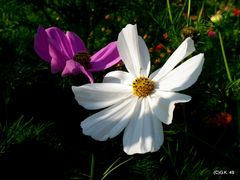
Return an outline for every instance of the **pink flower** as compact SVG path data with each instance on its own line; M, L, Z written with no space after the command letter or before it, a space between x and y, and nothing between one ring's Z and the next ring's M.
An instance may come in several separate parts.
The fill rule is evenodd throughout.
M52 27L45 29L39 25L34 41L34 48L36 52L42 59L51 64L51 72L56 73L61 72L61 76L75 75L81 73L85 74L88 78L91 83L93 83L93 77L91 73L94 72L104 70L118 63L121 59L117 49L116 42L112 42L91 56L89 55L84 43L74 32L70 32L68 31L65 33L56 27Z
M216 36L216 32L212 30L209 30L208 32L208 36L211 38L215 37Z

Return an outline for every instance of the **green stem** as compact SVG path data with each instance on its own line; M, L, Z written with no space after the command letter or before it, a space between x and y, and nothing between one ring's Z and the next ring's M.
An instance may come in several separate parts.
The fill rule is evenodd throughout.
M237 119L238 131L238 140L240 145L240 101L238 98L237 100L237 105L236 103L237 109L237 118L236 121Z
M197 24L197 28L199 26L200 20L203 12L205 1L203 1L202 4L198 17Z
M130 158L122 162L114 167L114 166L121 158L120 156L109 168L105 171L101 180L103 180L113 171L124 164L133 159L135 157L130 157Z
M94 158L94 154L92 154L91 157L91 163L90 176L90 180L93 180L94 176L94 166L95 162Z
M219 30L218 34L220 42L222 53L225 66L226 72L227 72L227 76L230 82L232 82L232 80L230 72L228 65L227 60L225 53L223 42L221 34L221 33Z
M172 25L174 33L176 34L176 33L173 21L171 10L170 4L169 0L167 0L167 7L170 21Z
M169 0L167 0L167 7L169 15L169 18L172 25L173 25L173 22L171 10Z
M187 26L189 26L190 16L191 4L191 0L188 0L188 5L187 18Z
M167 144L167 148L166 149L163 145L162 147L165 152L168 156L172 165L173 169L175 169L175 174L176 172L177 177L179 177L178 169L176 167L176 156L172 155L169 144ZM178 142L175 144L178 145Z

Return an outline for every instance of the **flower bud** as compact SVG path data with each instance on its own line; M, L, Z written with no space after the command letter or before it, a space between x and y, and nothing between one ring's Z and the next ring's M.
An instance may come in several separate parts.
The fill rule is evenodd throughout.
M213 15L210 19L212 22L219 25L221 22L223 18L223 17L220 13L216 13L218 14Z
M208 34L208 37L213 38L216 36L216 32L212 30L209 30L207 34Z

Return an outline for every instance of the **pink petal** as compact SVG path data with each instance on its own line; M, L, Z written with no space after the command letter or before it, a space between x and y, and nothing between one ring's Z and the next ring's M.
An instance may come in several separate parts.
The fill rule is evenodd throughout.
M66 62L66 60L62 53L61 53L59 49L57 49L51 42L49 45L49 53L52 58L51 61L51 71L52 73L56 73L62 71L64 69Z
M66 36L69 42L71 49L73 55L74 55L79 52L87 52L87 48L86 48L84 43L80 37L78 36L73 32L71 32L67 31Z
M75 75L76 75L80 73L82 73L86 75L91 83L93 83L93 78L92 74L85 70L85 68L79 63L73 60L68 60L66 63L66 64L63 70L62 74L63 78L64 76Z
M64 55L66 59L70 59L72 58L74 54L72 54L71 47L71 45L70 45L68 40L64 32L59 29L60 28L55 27L51 27L51 28L46 29L47 35L48 33L49 41L56 47L54 48L58 48L62 54L63 55Z
M37 54L44 60L50 63L51 59L48 49L49 45L48 39L48 35L47 34L42 26L39 26L37 30L37 34L35 35L34 44L34 48Z
M92 83L94 82L94 79L91 73L90 72L85 70L83 66L79 67L81 68L82 73L86 75L88 78L91 84Z
M89 71L91 72L104 70L118 63L121 59L118 52L116 42L117 41L109 43L107 46L106 46L93 55L91 58Z
M63 76L75 75L81 73L81 69L80 67L81 65L75 61L73 60L68 60L66 63L66 64L63 70L62 75Z

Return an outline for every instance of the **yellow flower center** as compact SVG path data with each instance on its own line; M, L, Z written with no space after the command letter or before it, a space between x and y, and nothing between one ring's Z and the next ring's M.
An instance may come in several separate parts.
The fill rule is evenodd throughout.
M151 94L154 89L154 82L149 79L145 77L140 77L136 79L135 80L132 84L133 90L133 94L140 97L145 97Z
M89 68L90 59L90 55L86 52L79 52L73 57L73 61L74 60L82 65L83 67L88 68Z

